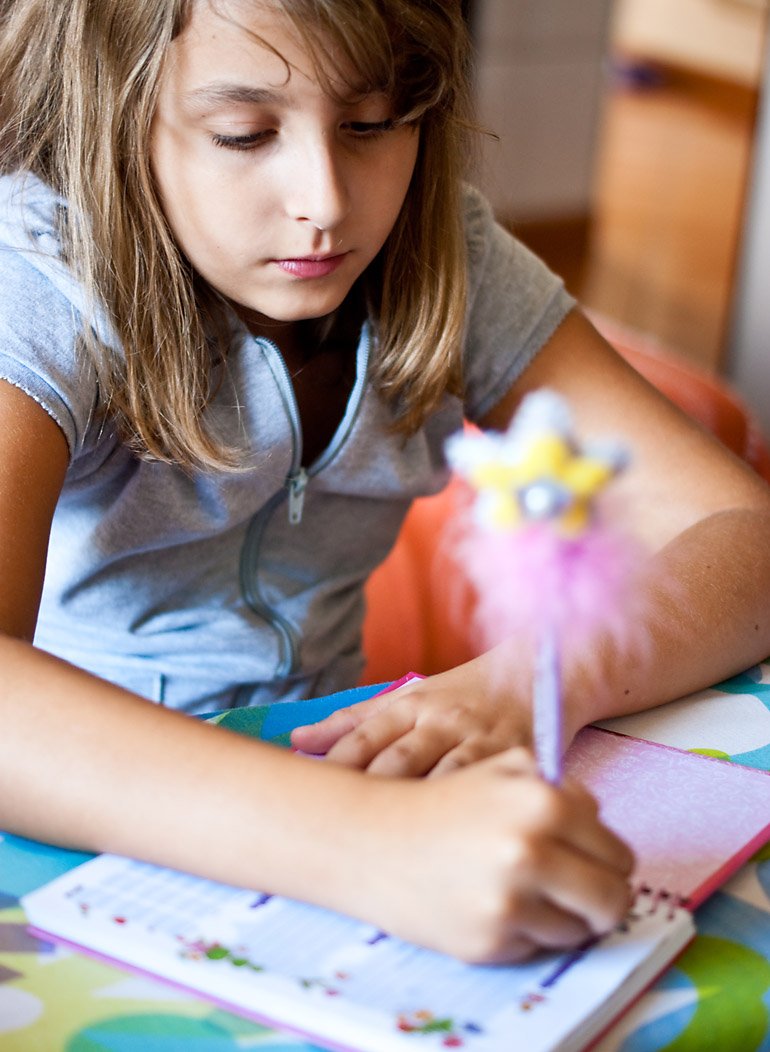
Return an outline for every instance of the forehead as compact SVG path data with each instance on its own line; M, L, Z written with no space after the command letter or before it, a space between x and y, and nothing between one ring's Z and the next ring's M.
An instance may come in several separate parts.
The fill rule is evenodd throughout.
M226 68L230 76L248 73L274 87L284 87L293 79L317 82L326 93L346 100L355 95L389 90L392 74L390 63L383 63L374 53L390 52L389 46L377 48L370 38L367 48L355 37L364 29L349 17L336 26L332 17L322 26L318 20L317 5L294 2L286 6L270 0L192 0L182 29L173 42L165 64L172 80L190 82L221 74ZM327 4L324 11L333 13L333 5ZM311 16L315 5L315 22Z
M258 76L278 83L287 81L295 67L307 66L307 57L289 21L271 6L261 2L195 0L181 33L174 39L167 57L167 65L173 79L193 82L214 72L229 69L233 73L249 70Z

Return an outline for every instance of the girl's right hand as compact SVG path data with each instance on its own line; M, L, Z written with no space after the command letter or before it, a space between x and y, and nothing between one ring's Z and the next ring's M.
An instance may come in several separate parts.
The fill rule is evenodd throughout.
M501 963L525 959L540 948L575 947L594 935L604 934L621 921L631 902L629 878L634 862L631 850L600 822L596 802L576 783L554 788L537 776L531 753L518 747L437 779L384 782L377 813L368 815L372 844L360 844L363 866L359 888L368 897L383 927L392 933L471 962Z

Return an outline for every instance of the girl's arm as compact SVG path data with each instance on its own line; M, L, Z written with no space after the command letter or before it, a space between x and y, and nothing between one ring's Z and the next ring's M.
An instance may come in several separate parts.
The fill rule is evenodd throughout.
M513 750L439 781L371 778L355 770L302 758L152 704L34 648L31 644L43 575L50 523L67 467L67 447L56 425L32 399L0 380L0 829L91 851L111 851L175 867L215 879L288 895L347 912L405 937L474 960L511 960L541 945L576 945L592 932L603 932L619 920L628 903L629 851L598 822L595 804L578 789L553 790L535 778L528 755Z
M565 395L575 414L577 431L583 438L618 437L632 449L632 464L613 486L614 499L623 506L628 523L654 554L646 583L648 616L639 634L647 645L637 658L620 655L610 641L598 639L593 655L565 670L565 717L569 733L598 719L648 708L708 686L770 655L770 488L750 469L671 404L624 362L577 310L570 315L520 379L482 423L486 427L504 430L523 395L545 385ZM327 751L334 760L386 774L444 771L531 738L531 655L512 642L459 668L342 712L319 724L295 732L295 744L309 751Z

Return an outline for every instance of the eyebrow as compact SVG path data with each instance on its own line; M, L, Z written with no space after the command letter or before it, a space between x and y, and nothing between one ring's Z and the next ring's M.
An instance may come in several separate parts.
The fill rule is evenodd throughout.
M220 82L213 82L185 93L183 97L184 101L197 105L217 106L222 105L247 103L256 104L275 103L279 98L279 93L270 89Z
M212 107L240 104L272 104L286 101L281 92L276 90L232 83L224 81L216 81L183 93L183 102L199 107ZM352 92L348 104L352 105L370 96L380 94L380 91L363 88Z

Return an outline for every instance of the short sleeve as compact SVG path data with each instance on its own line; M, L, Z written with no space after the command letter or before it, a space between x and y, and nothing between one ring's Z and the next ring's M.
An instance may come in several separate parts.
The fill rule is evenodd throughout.
M469 305L463 358L465 415L477 422L499 402L575 305L575 300L566 292L562 280L549 270L543 262L495 221L490 206L478 192L469 188L466 192L465 213L469 274Z
M82 448L96 406L98 391L94 368L83 353L78 354L78 335L82 330L82 321L78 312L65 296L38 270L13 249L0 247L0 377L28 394L50 415L64 433L73 460Z

